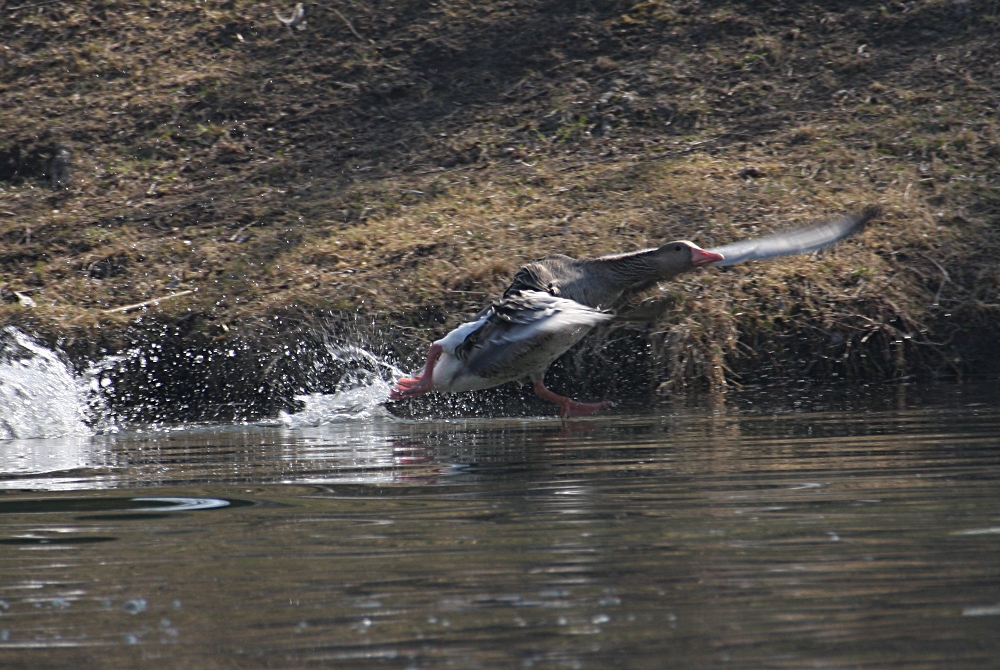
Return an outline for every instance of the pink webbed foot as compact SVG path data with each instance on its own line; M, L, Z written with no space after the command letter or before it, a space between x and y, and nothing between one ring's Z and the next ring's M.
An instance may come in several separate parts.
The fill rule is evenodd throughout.
M434 343L429 349L427 358L423 372L418 377L404 378L397 380L395 387L390 391L389 400L395 401L418 396L431 391L433 387L433 370L436 363L443 351L440 345Z
M410 378L402 378L396 381L396 389L402 391L411 390L418 387L425 382L424 378L421 376Z
M412 378L403 378L397 381L395 387L390 391L389 400L395 401L417 396L427 393L431 390L431 384L424 376Z
M556 404L560 406L560 416L565 419L572 418L577 418L587 416L597 412L613 404L611 401L606 401L591 403L583 403L577 402L567 397L555 393L546 388L541 380L534 382L534 391L540 397Z
M562 418L575 418L588 416L612 405L612 401L606 401L590 403L582 403L571 400L567 398L567 402L561 404L561 410L560 414Z

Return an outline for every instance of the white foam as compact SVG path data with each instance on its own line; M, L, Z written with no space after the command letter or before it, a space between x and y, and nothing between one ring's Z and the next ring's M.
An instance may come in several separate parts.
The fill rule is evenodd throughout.
M288 428L314 427L332 423L392 417L383 406L392 390L390 380L403 374L397 367L360 347L353 345L344 346L327 343L326 347L336 360L352 365L353 370L342 378L335 393L331 394L314 393L296 396L295 399L304 404L303 409L294 413L280 412L280 422Z
M87 380L77 377L65 362L54 352L38 344L16 329L6 328L3 332L13 345L0 352L0 366L0 439L47 438L90 435L94 432L87 423L90 390Z

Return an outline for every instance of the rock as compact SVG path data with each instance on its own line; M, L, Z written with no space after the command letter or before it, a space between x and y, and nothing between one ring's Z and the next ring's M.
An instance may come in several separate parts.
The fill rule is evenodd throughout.
M765 176L764 172L755 167L751 166L747 166L742 169L737 173L738 177L745 179L754 179L761 178Z
M13 291L20 305L26 308L33 308L38 304L31 297L26 294L19 291Z

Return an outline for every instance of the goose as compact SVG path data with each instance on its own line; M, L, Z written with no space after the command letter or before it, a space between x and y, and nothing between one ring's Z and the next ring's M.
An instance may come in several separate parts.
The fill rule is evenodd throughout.
M431 345L421 374L397 380L388 400L400 401L433 391L451 393L490 388L512 381L530 380L536 395L559 406L563 419L589 416L613 403L609 401L580 403L550 390L543 383L548 366L596 326L615 319L615 312L630 296L679 275L706 266L730 266L745 262L821 251L858 232L882 213L879 206L870 206L857 213L845 213L802 228L736 242L706 250L686 240L673 241L656 248L589 259L576 259L560 254L551 255L522 267L499 299Z

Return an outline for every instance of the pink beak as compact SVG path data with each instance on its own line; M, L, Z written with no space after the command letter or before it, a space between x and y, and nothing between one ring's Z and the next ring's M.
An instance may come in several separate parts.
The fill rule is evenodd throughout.
M695 246L691 250L691 261L693 265L697 267L706 265L724 260L724 256L719 253L704 250Z

